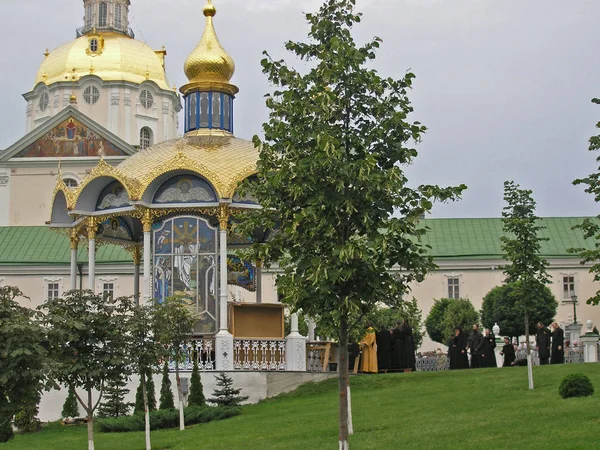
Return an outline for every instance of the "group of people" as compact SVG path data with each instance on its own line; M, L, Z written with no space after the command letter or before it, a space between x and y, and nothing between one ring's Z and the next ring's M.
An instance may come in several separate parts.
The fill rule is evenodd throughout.
M479 327L476 323L473 327L473 331L468 339L459 326L454 329L454 335L451 339L449 348L450 370L458 369L490 367L497 367L495 352L496 343L494 334L488 329L485 329L483 334L479 331ZM471 356L470 364L468 356L469 352Z
M485 329L483 335L479 330L479 326L475 323L471 336L467 339L460 327L455 327L455 335L451 338L449 351L450 369L457 369L491 367L497 367L495 352L496 344L494 335L489 329ZM537 324L536 347L541 365L564 363L564 332L556 322L551 323L551 332L541 322ZM500 353L503 357L503 368L517 365L526 365L526 359L520 360L516 358L516 350L509 337L504 337L504 344ZM467 354L471 355L470 362Z
M416 370L415 348L414 343L413 332L408 320L405 319L402 323L396 321L396 327L392 329L388 329L385 325L381 325L377 331L370 324L365 334L359 345L362 355L360 361L360 368L363 373L372 373L396 371L403 371Z

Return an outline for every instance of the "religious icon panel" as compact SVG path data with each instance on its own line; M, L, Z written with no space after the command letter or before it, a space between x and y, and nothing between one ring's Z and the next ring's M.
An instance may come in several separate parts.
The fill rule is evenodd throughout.
M154 292L155 299L160 303L170 296L175 296L183 299L191 311L198 319L194 332L200 334L208 334L217 332L217 303L218 299L217 284L217 229L211 227L206 220L195 217L177 217L154 224L154 268L153 272Z

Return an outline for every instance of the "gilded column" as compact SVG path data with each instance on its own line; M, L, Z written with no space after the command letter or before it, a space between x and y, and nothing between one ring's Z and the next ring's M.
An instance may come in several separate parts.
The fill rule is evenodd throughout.
M140 274L141 254L142 252L139 246L135 246L133 250L134 270L134 297L135 305L139 307L140 295Z
M77 231L74 227L71 231L70 242L71 253L70 266L70 290L75 290L77 287L77 258L79 239Z
M219 229L219 297L219 330L215 338L215 359L216 371L233 370L233 337L228 330L228 316L227 312L228 300L227 269L227 234L229 215L229 208L228 204L220 204L218 209Z
M88 262L88 287L91 291L95 292L95 250L96 226L96 221L94 217L89 217L87 226L88 232L88 247L89 251Z
M146 210L142 220L144 236L143 261L143 298L146 303L149 302L152 297L151 292L151 239L152 221L152 217L149 210Z

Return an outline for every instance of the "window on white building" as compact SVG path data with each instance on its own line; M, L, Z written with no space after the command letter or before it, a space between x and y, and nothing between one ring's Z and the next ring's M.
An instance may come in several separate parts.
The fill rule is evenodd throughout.
M151 146L152 144L152 131L147 127L143 127L140 131L140 149L145 149Z
M96 103L99 99L100 95L100 92L97 87L93 86L89 86L84 90L84 94L83 94L85 102L92 105Z
M460 279L457 277L448 277L447 279L448 293L448 298L452 299L456 299L460 298Z
M78 185L79 184L77 180L73 178L68 178L64 177L63 180L66 186L70 188L76 188Z
M59 298L61 295L60 280L45 280L45 300L53 300Z
M571 300L572 295L576 295L575 286L575 277L572 275L567 275L563 276L563 299L566 300Z
M115 286L114 282L102 282L102 290L103 296L106 301L111 303L114 301L115 295Z
M46 110L49 104L49 94L46 92L45 92L40 96L39 103L39 108L42 112Z
M99 15L98 26L101 27L105 27L107 26L108 4L105 2L103 2L99 4Z
M88 30L92 28L93 24L93 5L89 3L86 7L86 11L85 16L86 14L85 28Z
M152 107L154 102L153 96L151 92L147 90L142 90L141 94L140 95L140 102L144 108L148 109Z
M119 4L115 5L114 16L114 28L119 29L123 28L122 27L122 5Z

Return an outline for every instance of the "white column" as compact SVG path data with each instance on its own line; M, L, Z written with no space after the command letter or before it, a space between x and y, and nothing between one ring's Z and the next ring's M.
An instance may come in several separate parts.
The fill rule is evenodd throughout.
M134 301L136 306L139 306L140 302L140 274L141 252L140 247L136 246L134 250Z
M150 229L146 230L146 226L144 224L144 239L143 262L143 298L145 303L148 303L152 297L151 292L151 234Z
M586 323L587 332L581 336L580 340L583 347L584 353L584 363L594 363L598 362L598 341L600 336L592 332L593 324L590 318Z
M75 290L77 287L77 260L78 244L79 240L76 232L72 232L70 240L71 246L70 274L70 290Z
M95 286L95 238L90 238L88 241L89 252L88 271L88 288L94 292L96 291Z
M216 370L220 371L229 370L233 370L233 337L228 330L228 316L227 312L228 304L227 263L227 231L229 215L227 204L220 204L218 213L220 231L219 232L219 260L220 264L219 273L219 331L215 337L215 358Z
M291 329L290 333L286 338L286 370L291 371L306 371L306 337L302 336L298 331L298 315L294 312L291 316Z
M307 320L308 330L308 341L311 342L315 341L315 334L316 324L314 320L315 319L310 318Z

